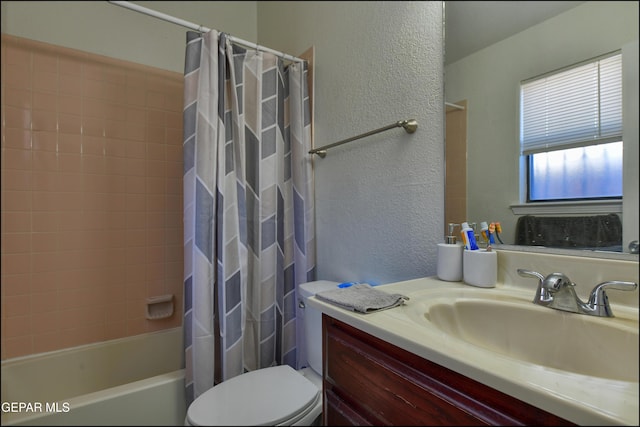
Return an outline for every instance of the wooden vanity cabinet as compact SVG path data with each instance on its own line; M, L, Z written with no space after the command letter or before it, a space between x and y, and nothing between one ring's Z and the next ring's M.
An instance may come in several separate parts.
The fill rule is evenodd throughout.
M570 422L512 397L382 340L327 315L323 313L323 424L328 426L349 425L467 425L575 425Z

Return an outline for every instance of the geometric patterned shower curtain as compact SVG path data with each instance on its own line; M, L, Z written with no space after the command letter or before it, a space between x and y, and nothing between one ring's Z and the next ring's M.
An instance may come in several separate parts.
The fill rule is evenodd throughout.
M205 34L188 32L185 62L184 129L184 342L188 404L214 385L244 372L275 365L287 364L298 370L304 358L301 344L301 317L297 304L297 290L300 283L315 280L315 230L312 185L310 120L306 62L285 66L282 59L272 54L248 49L232 44L225 34L213 30Z

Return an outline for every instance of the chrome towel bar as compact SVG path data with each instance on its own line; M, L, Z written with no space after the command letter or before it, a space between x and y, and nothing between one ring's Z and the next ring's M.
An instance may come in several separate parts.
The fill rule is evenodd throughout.
M399 127L403 127L407 133L414 133L419 125L415 119L409 119L407 120L401 120L387 126L377 129L352 137L343 140L321 147L310 150L308 154L316 154L322 158L326 156L328 149L365 137L372 135L394 128Z

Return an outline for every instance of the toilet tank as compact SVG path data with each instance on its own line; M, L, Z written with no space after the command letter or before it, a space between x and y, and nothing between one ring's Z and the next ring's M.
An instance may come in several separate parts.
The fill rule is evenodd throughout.
M322 374L322 312L308 305L308 299L316 293L337 288L338 282L321 280L299 284L299 295L304 305L304 328L305 344L308 364L314 371L320 375Z

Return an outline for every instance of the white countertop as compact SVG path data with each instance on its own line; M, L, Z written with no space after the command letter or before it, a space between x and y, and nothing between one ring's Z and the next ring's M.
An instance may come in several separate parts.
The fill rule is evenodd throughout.
M410 298L406 305L369 314L356 313L311 297L309 301L310 305L329 315L399 347L551 413L580 425L639 425L639 383L613 380L561 371L534 364L518 361L449 336L435 327L425 327L410 318L410 304L420 300L420 294L437 289L479 289L460 282L444 282L433 276L378 286L375 288L386 292L403 294ZM529 293L532 300L536 288L524 289L507 287L499 283L495 288L482 289L487 293L499 291Z

